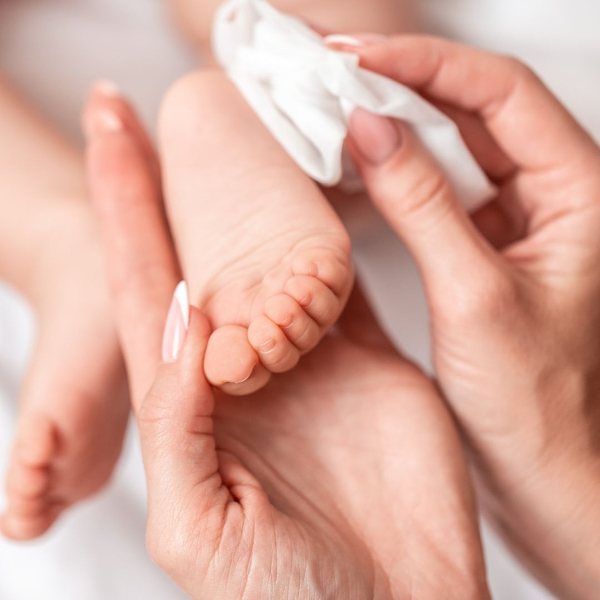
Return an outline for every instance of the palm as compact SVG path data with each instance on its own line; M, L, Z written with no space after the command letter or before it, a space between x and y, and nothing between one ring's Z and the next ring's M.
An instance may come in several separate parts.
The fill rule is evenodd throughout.
M214 420L221 475L231 494L231 501L213 533L219 547L207 545L207 531L188 531L192 543L200 545L202 555L213 552L212 571L198 580L199 588L191 591L195 598L226 585L218 576L226 573L228 598L377 598L440 597L436 586L451 573L466 572L478 549L474 512L461 447L447 414L429 380L386 345L368 346L339 335L328 339L293 372L277 379L260 393L242 400L219 396ZM445 557L440 549L449 536L462 540L464 552ZM419 590L409 574L422 573L421 558L432 578L419 576ZM431 556L434 549L439 568L436 573ZM233 581L238 583L235 593L230 592ZM465 597L459 586L456 597Z
M146 469L149 501L148 545L151 556L194 598L269 599L462 598L481 597L483 568L474 507L461 446L449 416L433 386L420 372L397 355L356 300L341 322L341 334L327 339L294 371L278 378L257 395L242 400L221 396L215 399L201 368L211 327L205 318L193 308L185 345L175 364L162 365L151 389L142 402L138 391L146 388L154 371L166 304L163 291L174 288L178 269L157 194L146 193L156 187L144 142L122 134L98 139L89 152L91 178L104 234L124 352L127 358ZM129 111L127 121L136 131L139 127Z

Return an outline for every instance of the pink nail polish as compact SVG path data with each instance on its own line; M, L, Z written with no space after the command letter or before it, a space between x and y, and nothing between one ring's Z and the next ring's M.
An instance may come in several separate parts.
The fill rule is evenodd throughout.
M324 39L325 44L331 48L337 50L349 52L353 52L353 48L359 48L365 46L384 42L390 38L380 34L366 33L364 34L357 34L353 35L337 34L328 35Z
M326 45L336 49L341 48L348 46L353 47L359 47L364 45L364 42L355 37L349 35L341 34L332 34L325 37L324 41Z
M106 109L97 113L95 119L96 128L101 131L114 133L123 130L123 123L118 115L110 110Z
M397 150L400 146L401 142L400 134L396 125L390 118L371 113L361 108L356 108L350 117L349 122L349 135L356 148L366 161L374 165L378 165L387 161Z
M186 283L182 281L178 285L174 293L170 307L164 331L162 349L162 358L165 363L175 362L178 358L184 344L189 324L189 300L188 291Z
M124 128L123 122L115 112L107 109L103 109L94 113L90 116L87 115L83 123L84 132L88 141L101 138L104 134L112 134L121 132Z

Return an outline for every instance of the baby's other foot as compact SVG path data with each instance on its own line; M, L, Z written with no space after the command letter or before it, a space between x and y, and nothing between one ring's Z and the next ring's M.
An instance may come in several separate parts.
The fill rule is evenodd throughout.
M316 184L302 172L266 129L229 80L218 72L206 71L189 75L177 83L168 95L162 109L160 135L169 217L193 303L198 303L208 315L215 329L206 353L205 372L211 383L232 394L248 394L263 386L272 373L284 372L294 367L302 355L312 350L335 323L344 307L353 283L350 239L341 222Z
M18 431L6 482L8 507L0 522L0 529L5 536L17 540L28 540L42 535L66 508L98 491L109 479L120 452L129 412L124 369L113 323L109 297L102 275L102 266L99 248L90 248L94 233L90 222L75 220L72 224L76 239L46 252L40 267L39 297L34 299L37 311L39 333L37 345L23 391Z

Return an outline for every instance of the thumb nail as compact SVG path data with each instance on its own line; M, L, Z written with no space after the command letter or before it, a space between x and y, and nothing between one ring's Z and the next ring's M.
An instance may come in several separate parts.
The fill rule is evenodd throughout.
M369 45L372 45L382 43L389 39L387 36L371 33L366 33L362 34L355 34L351 35L341 34L332 34L325 37L324 41L326 45L333 49L342 51L353 52L354 49Z
M103 109L90 115L85 115L83 122L84 132L87 140L90 141L99 138L108 133L118 133L122 131L124 127L121 119L114 111L107 109Z
M162 353L163 361L167 363L175 362L178 358L184 344L189 324L189 305L188 292L186 283L181 281L175 290L168 314L163 336Z
M401 143L401 136L395 123L389 118L371 113L361 108L356 108L349 118L349 136L356 149L365 161L373 165L380 165L387 161L398 149Z

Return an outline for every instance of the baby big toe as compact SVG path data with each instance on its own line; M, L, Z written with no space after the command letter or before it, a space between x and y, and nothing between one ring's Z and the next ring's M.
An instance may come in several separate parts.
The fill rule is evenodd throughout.
M232 395L243 395L252 393L265 386L270 377L270 372L261 365L257 354L248 341L248 332L246 328L234 325L228 325L215 330L211 336L207 346L204 364L205 375L211 384Z
M252 322L248 330L248 340L256 352L263 366L273 373L280 373L285 372L293 368L298 362L300 358L300 351L286 336L278 325L277 325L265 315L261 315Z

